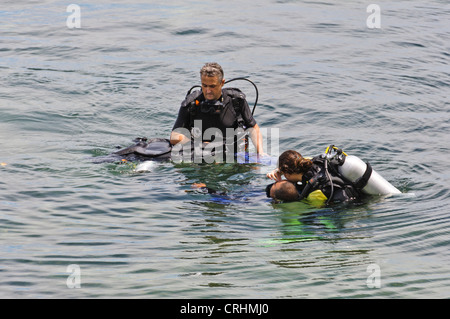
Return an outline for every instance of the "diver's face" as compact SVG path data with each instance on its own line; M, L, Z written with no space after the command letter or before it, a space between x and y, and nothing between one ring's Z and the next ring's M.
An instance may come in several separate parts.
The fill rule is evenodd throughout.
M217 100L221 97L222 93L222 88L225 82L224 78L220 81L218 77L214 76L209 77L205 75L204 74L201 78L202 91L204 96L206 100Z
M298 182L302 180L303 174L288 174L286 173L284 174L287 180L294 183Z

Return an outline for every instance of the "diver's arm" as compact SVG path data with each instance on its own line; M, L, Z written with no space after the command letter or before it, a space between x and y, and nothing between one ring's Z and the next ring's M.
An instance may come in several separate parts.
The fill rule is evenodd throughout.
M188 103L186 99L182 102L178 115L171 132L170 138L170 142L173 146L179 143L183 144L190 141L190 132L188 128L190 121L190 117L189 108L187 107Z
M256 149L257 153L257 154L262 155L264 154L263 149L263 140L261 132L259 127L258 124L256 124L251 128L250 129L250 136L253 143Z

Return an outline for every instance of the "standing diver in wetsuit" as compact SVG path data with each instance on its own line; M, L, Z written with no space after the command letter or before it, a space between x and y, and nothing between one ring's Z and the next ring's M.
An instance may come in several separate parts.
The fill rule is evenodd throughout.
M218 63L206 63L200 71L201 81L201 90L195 91L187 95L180 108L178 116L172 130L170 137L170 142L172 145L189 143L195 138L200 138L204 145L217 139L222 140L228 139L227 129L231 129L235 130L239 127L249 130L250 136L258 154L263 154L263 142L261 133L258 125L252 115L244 95L240 90L232 88L223 88L225 82L223 69ZM235 154L237 141L232 142Z

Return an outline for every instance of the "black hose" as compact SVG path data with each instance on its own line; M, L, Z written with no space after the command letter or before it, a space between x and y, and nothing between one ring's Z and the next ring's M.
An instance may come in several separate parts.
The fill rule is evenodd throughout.
M327 206L329 204L334 194L334 188L333 181L329 173L328 168L328 159L325 159L324 163L324 167L326 175L330 183L331 188L330 193L330 195L326 202Z
M247 78L243 77L237 77L239 78L234 78L225 82L225 84L233 81L240 80L244 80L250 82L254 87L256 92L256 96L255 101L252 112L252 115L254 115L254 114L258 100L259 96L259 92L257 87L256 84Z

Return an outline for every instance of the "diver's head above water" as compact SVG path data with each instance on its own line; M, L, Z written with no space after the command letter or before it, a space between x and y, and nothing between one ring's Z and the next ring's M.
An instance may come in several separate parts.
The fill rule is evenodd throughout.
M278 168L281 174L283 174L286 178L288 180L292 182L296 182L301 181L304 174L312 167L313 163L311 160L304 158L301 154L293 150L289 150L282 153L279 158Z
M283 202L295 201L299 200L299 194L294 184L286 180L284 180L268 185L266 188L266 192L267 196L272 198L276 200L285 201Z
M222 90L224 83L225 85L224 73L222 68L219 64L215 63L206 63L200 71L202 92L206 100L218 100L222 95Z

